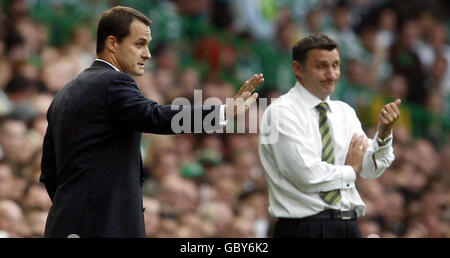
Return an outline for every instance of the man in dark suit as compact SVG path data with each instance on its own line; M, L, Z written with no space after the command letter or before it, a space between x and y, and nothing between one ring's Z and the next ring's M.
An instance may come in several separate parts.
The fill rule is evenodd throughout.
M235 115L236 105L228 105L205 107L185 107L163 106L143 97L131 75L139 76L144 74L144 62L151 57L148 46L151 40L150 20L139 12L131 8L117 6L104 12L98 25L97 40L97 60L88 68L61 89L55 97L47 113L48 126L43 145L42 172L40 180L44 184L53 203L48 215L44 237L145 237L141 186L143 178L142 161L140 151L141 132L163 134L173 134L172 118L180 112L191 112L192 117L198 108L203 118L207 115L221 116L223 121L226 113ZM246 106L254 102L258 94L250 94L263 80L261 73L248 80L234 98L243 98ZM204 130L219 128L224 123L216 124ZM190 121L193 129L193 124L203 121Z

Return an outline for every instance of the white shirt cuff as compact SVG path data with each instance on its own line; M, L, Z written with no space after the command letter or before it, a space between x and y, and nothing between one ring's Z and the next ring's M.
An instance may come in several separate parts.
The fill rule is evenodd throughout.
M391 146L392 146L393 139L393 135L392 131L391 134L387 137L390 137L390 139L388 143L383 146L379 146L378 143L378 131L375 136L373 141L375 142L374 147L376 146L376 148L374 148L376 156L377 157L381 157L386 156L389 152Z
M227 120L225 120L225 105L220 105L219 121L219 125L221 126L225 126L227 124Z
M355 186L356 174L352 166L346 165L342 171L343 173L343 182L342 189L346 189L351 188Z

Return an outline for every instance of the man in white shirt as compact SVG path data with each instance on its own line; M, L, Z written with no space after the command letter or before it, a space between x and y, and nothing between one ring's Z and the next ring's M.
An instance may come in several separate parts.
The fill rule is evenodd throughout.
M401 102L400 98L384 106L379 115L378 130L373 140L366 137L355 111L348 105L340 101L330 100L330 96L334 91L340 75L340 56L337 43L326 35L320 34L313 34L297 42L293 49L293 69L298 81L290 91L276 100L266 109L261 120L259 152L261 161L265 171L269 189L269 212L278 219L274 229L274 237L362 237L356 221L357 217L364 215L365 207L355 186L355 181L358 174L365 178L378 178L394 160L392 144L392 127L400 115L398 108ZM267 140L267 134L262 132L269 132L271 139Z

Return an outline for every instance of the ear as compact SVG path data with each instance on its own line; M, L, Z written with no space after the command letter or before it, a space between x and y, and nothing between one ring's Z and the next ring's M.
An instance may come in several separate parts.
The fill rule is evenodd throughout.
M302 66L299 61L294 60L292 63L293 70L297 78L302 78L303 70Z
M111 52L116 54L117 48L119 44L117 40L114 36L111 35L107 37L105 41L105 48L106 48Z

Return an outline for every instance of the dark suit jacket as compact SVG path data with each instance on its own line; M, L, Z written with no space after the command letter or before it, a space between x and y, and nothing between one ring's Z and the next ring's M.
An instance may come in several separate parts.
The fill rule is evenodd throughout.
M182 108L178 107L174 110L169 106L162 106L144 97L139 90L135 82L129 75L116 71L106 63L95 61L92 66L62 88L55 97L47 113L48 126L43 145L42 172L40 180L44 184L53 203L48 216L45 231L45 237L66 237L71 234L76 234L82 237L145 237L142 198L143 167L140 152L141 132L164 134L172 134L171 118L179 112L190 112L193 118L194 109L200 112L203 116L210 114L218 117L219 106Z

